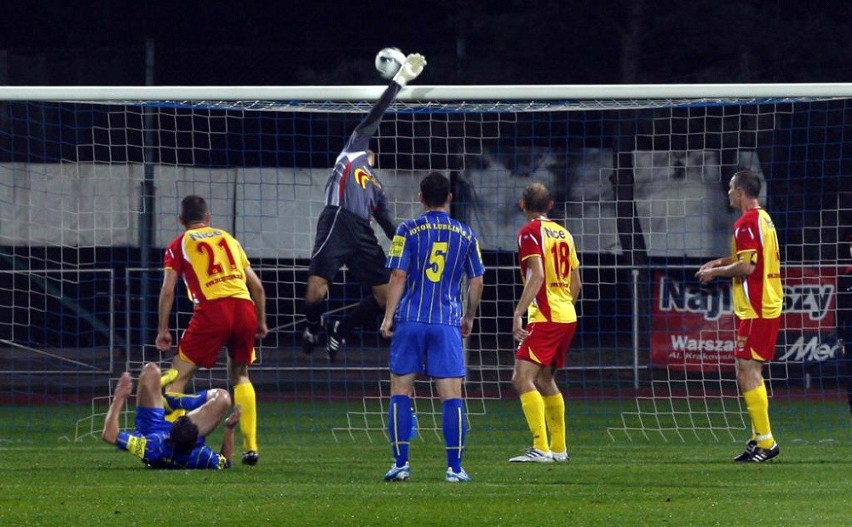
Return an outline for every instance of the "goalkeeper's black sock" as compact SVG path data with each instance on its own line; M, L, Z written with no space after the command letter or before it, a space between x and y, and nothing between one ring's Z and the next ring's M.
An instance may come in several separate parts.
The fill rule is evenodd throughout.
M382 313L382 309L373 295L370 295L362 300L354 310L342 320L337 330L338 334L343 338L347 338L353 328L358 327L364 327L370 329L377 329L377 317Z
M323 311L323 301L310 303L306 300L303 304L303 312L306 318L307 323L312 333L317 333L321 325L321 318Z

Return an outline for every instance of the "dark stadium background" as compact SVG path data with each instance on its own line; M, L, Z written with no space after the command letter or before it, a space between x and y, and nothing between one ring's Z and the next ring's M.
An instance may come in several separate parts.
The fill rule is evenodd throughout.
M722 0L606 0L598 3L579 0L436 0L427 3L368 0L349 4L338 0L229 2L145 0L40 1L6 0L0 23L0 85L144 85L146 40L154 43L154 83L161 85L230 85L373 84L372 57L382 47L390 45L423 53L431 61L421 82L427 84L594 84L623 83L849 82L852 54L848 33L852 4L845 0L805 2Z

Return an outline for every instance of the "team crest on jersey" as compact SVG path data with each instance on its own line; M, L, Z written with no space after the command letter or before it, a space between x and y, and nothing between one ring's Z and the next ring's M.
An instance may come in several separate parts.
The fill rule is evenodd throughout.
M405 238L396 234L392 240L392 244L389 252L389 256L394 257L401 257L404 249L405 243Z
M381 186L377 180L367 171L361 168L357 168L354 173L353 176L356 182L362 189L366 189L367 184L369 183L381 188Z

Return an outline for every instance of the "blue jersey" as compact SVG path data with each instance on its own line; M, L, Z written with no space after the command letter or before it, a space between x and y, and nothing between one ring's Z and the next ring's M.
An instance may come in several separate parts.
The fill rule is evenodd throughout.
M482 276L484 272L476 234L470 227L452 218L444 211L428 211L419 217L405 221L397 228L385 267L407 271L407 283L395 315L395 320L399 322L416 322L460 326L463 313L461 286L464 277L472 278Z
M168 432L154 432L146 435L138 432L132 433L123 430L117 437L116 445L119 449L127 451L138 457L150 468L163 469L221 469L231 466L225 457L206 446L202 437L192 451L186 455L175 456L173 449L168 442L169 436Z
M173 424L165 419L165 413L163 407L157 408L137 406L135 420L136 428L134 432L123 431L119 432L116 443L118 449L127 451L139 458L150 468L167 469L215 469L230 468L230 463L225 457L206 446L202 436L189 454L176 456L168 440Z

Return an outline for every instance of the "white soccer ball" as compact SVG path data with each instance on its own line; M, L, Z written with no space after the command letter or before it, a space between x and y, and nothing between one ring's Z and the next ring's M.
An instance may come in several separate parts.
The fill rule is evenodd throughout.
M382 77L386 79L392 79L400 69L406 58L402 51L394 47L386 47L377 53L375 60L375 67Z

